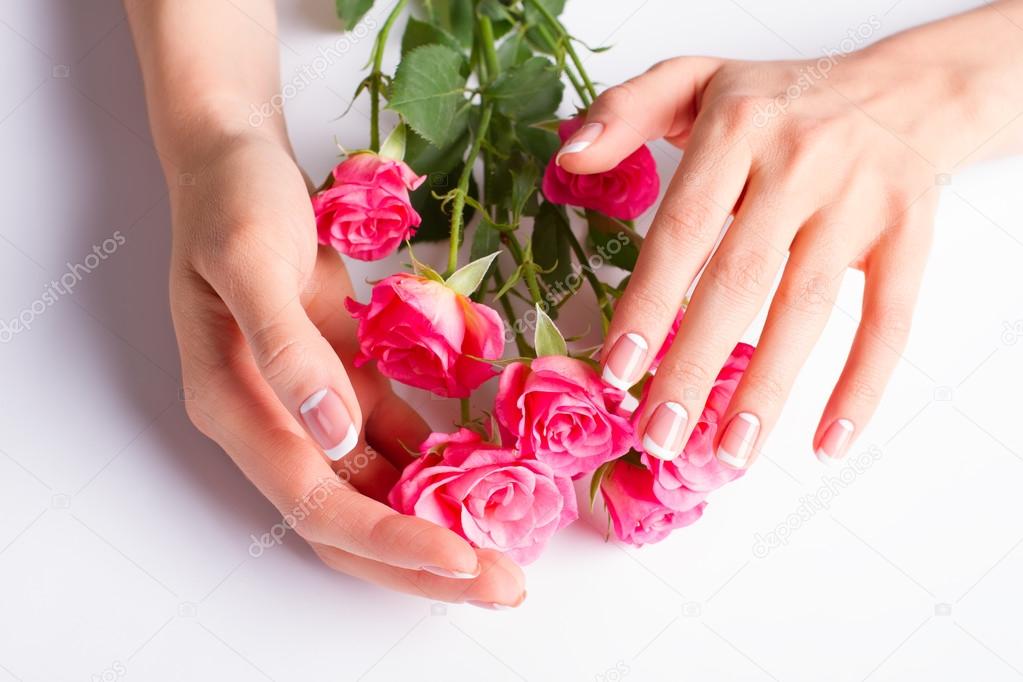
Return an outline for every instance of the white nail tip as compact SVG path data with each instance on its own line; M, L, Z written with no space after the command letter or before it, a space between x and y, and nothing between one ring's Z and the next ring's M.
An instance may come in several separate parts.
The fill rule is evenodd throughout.
M818 448L815 452L815 455L819 462L827 466L834 467L840 465L840 459L831 457L825 453L823 449Z
M741 469L745 468L748 459L741 459L723 449L719 448L716 455L718 459L732 468Z
M630 393L626 392L625 395L620 403L620 408L625 411L631 413L635 411L639 404L639 400Z
M624 336L632 341L635 345L639 347L644 351L648 350L649 347L646 341L641 335L634 333L628 333Z
M567 145L562 148L557 155L555 164L560 165L560 161L563 156L567 154L577 153L582 151L589 147L592 143L591 141L579 141Z
M305 414L319 405L319 404L328 393L328 389L324 388L313 394L302 403L300 407L300 413Z
M663 447L657 443L649 436L644 436L642 443L644 451L662 460L669 461L675 459L680 453L673 452Z
M325 451L326 455L333 461L338 461L354 449L358 441L358 432L353 423L349 427L345 437L339 444Z
M605 366L602 372L602 380L606 383L614 387L627 392L631 385L619 377L607 366Z

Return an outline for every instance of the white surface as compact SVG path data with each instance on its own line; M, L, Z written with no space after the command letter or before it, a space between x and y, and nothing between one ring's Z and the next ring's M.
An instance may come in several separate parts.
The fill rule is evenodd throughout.
M744 480L715 495L702 522L659 545L637 551L603 543L598 532L581 523L561 534L528 573L529 599L517 612L492 613L465 606L441 606L375 589L329 571L293 535L254 558L248 546L280 519L223 455L189 426L180 402L178 361L167 309L168 205L146 124L140 81L121 7L116 0L0 0L0 192L0 320L10 320L41 297L51 281L119 231L125 243L0 349L0 680L357 680L759 680L1017 679L1023 676L1023 495L1023 443L1018 382L1023 368L1023 337L1004 330L1023 327L1022 162L1008 160L955 175L942 200L934 250L912 340L882 408L854 450L877 455L859 475L820 467L808 440L853 334L861 282L851 274L823 339L807 366L763 459ZM571 0L567 22L588 44L616 43L616 50L587 59L598 80L610 84L674 53L707 53L749 58L783 58L818 54L875 14L886 34L978 2L921 0L722 2ZM368 39L287 103L290 127L300 157L316 178L331 167L335 134L356 147L366 141L365 102L340 122L369 47ZM286 81L337 39L329 0L282 5L281 42ZM789 543L764 555L757 539L791 518ZM670 174L677 152L657 146L662 172Z

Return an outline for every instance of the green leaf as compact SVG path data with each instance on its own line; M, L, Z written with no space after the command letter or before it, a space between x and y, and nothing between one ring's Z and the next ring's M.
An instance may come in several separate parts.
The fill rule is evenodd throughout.
M543 202L535 219L531 240L534 261L542 268L541 276L543 280L557 289L557 285L569 286L569 276L572 271L571 247L565 230L569 229L568 219L562 208L548 202Z
M500 245L500 231L487 221L482 221L475 227L470 253L470 259L476 260L499 249Z
M566 356L568 353L566 341L560 331L545 311L537 303L536 307L537 319L534 337L534 345L538 357L549 356Z
M592 476L589 489L589 511L593 511L597 494L604 479L609 475L617 460L612 460L603 464L596 469Z
M463 164L459 164L447 172L435 172L430 174L428 181L410 194L412 205L422 218L421 224L410 241L414 244L424 242L434 242L448 239L450 235L450 208L446 209L442 208L441 201L435 198L432 194L445 195L456 187ZM468 202L463 212L463 224L468 225L473 217L475 211ZM478 189L474 178L470 177L469 194L478 197Z
M427 5L431 21L453 36L466 48L471 47L473 40L474 12L472 0L428 0Z
M553 16L557 17L564 11L566 0L539 0L539 4L548 10ZM542 15L528 0L524 3L525 7L525 14L526 18L529 23L538 23L544 19Z
M410 52L425 45L440 44L460 52L463 48L457 39L441 27L410 17L402 37L401 52L403 57Z
M406 152L405 161L418 174L431 176L437 173L449 173L462 161L469 142L469 135L466 131L461 137L442 148L436 147L412 130L408 130L406 137Z
M549 24L540 12L528 0L524 3L526 26L530 26L529 33L529 40L541 51L547 53L551 52L548 45L535 26L542 25L548 29L549 34L557 40L557 32ZM539 4L543 5L556 18L564 10L565 0L539 0ZM562 52L564 48L558 47Z
M517 283L522 280L523 274L523 269L520 265L512 274L499 290L495 293L494 300L498 300L512 290Z
M358 22L373 6L373 0L336 0L336 12L343 25L346 30L350 29L355 26Z
M425 139L440 148L461 136L467 126L470 103L465 97L466 79L462 71L465 61L461 54L443 45L425 45L409 52L398 67L393 83L388 107L402 115L408 124Z
M476 292L490 268L495 259L500 255L500 250L473 261L454 272L445 282L449 288L467 297Z
M389 159L400 161L404 160L406 149L406 126L400 121L383 142L379 152L379 156Z
M628 227L596 211L588 210L586 216L589 228L589 234L590 240L598 255L606 261L617 267L630 272L635 268L639 253L639 239Z
M487 94L496 104L496 108L507 116L523 121L534 121L551 117L561 100L564 87L560 79L560 72L551 61L543 57L535 56L503 73L488 90Z
M525 124L521 124L516 127L516 135L523 148L531 154L544 168L560 147L560 140L557 134Z
M415 273L423 277L442 283L444 283L444 279L438 272L428 265L423 263L416 258L410 247L409 252L410 259Z
M533 56L532 52L524 39L524 33L518 32L504 40L497 49L498 62L502 71L506 71L526 61Z

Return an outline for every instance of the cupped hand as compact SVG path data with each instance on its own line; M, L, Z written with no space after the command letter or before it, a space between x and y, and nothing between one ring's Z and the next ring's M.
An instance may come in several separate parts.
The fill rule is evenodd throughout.
M277 143L255 136L240 136L219 147L188 182L172 188L173 244L171 271L171 305L180 349L188 414L199 429L223 447L240 468L329 567L380 585L433 599L491 605L518 605L524 596L522 570L497 552L476 550L455 533L418 518L398 514L382 502L415 448L430 431L418 414L392 392L388 381L370 368L346 370L341 359L355 356L357 328L342 306L352 289L337 252L317 245L307 182L288 151Z
M678 455L696 422L719 369L769 296L780 271L759 344L715 438L718 457L733 468L749 466L777 419L798 372L830 316L843 275L850 266L864 270L865 284L861 321L845 365L813 437L813 448L822 462L838 459L872 416L906 341L929 247L941 170L956 162L949 149L964 150L962 82L947 70L916 65L912 54L886 54L884 44L875 51L841 56L830 62L740 62L706 58L678 58L661 63L639 77L606 91L587 112L586 123L562 148L558 163L571 173L606 172L644 142L662 138L686 150L653 221L634 272L615 313L602 360L616 382L631 385L642 377L664 342L691 286L696 283L675 340L656 371L639 425L647 451L668 459Z

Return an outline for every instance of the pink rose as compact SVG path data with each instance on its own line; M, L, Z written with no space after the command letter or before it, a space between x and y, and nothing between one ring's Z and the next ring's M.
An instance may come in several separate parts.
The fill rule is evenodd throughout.
M369 261L380 259L396 251L402 242L412 236L422 219L410 204L409 191L418 188L425 180L426 176L417 176L404 162L385 158L372 153L359 153L349 157L333 169L333 185L311 197L316 218L319 243L331 246L342 253L356 259Z
M617 403L624 393L603 383L593 368L581 361L561 356L544 356L527 363L517 362L505 368L501 376L495 403L495 416L517 448L525 455L534 456L551 467L558 475L575 477L593 471L602 464L627 452L633 439L632 430L627 418L617 414Z
M495 374L491 364L475 358L499 359L504 351L504 327L499 315L491 308L472 301L437 281L407 273L399 273L386 278L374 286L369 304L361 304L349 298L345 306L359 322L358 335L360 347L355 359L356 368L374 359L381 373L400 382L447 397L467 398L472 391Z
M741 476L745 471L725 466L715 456L713 443L722 419L740 380L748 365L754 349L749 344L738 344L717 377L710 391L703 411L681 455L667 462L644 452L641 459L651 469L656 482L655 493L662 502L669 506L675 506L680 492L684 495L691 491L711 491ZM638 442L633 446L642 452L642 444ZM635 415L643 413L641 407L636 410Z
M550 467L534 459L524 459L515 451L484 441L480 435L466 428L452 434L433 433L421 446L422 455L408 466L389 495L389 503L398 511L425 519L455 531L477 547L500 550L521 565L536 559L555 532L575 520L578 515L574 491L569 480L555 475Z
M631 220L640 215L656 201L659 191L659 178L655 162L649 149L643 144L614 168L606 172L584 175L572 174L556 164L556 157L551 159L547 166L542 185L543 194L554 204L566 204L596 210L608 216L622 220ZM563 143L583 125L582 117L578 116L561 122L558 133Z
M615 535L622 541L638 546L660 541L674 529L690 525L700 518L704 509L706 493L680 489L676 491L674 507L666 506L655 492L656 484L652 472L645 467L622 460L614 464L611 471L601 482L601 492L610 517Z

